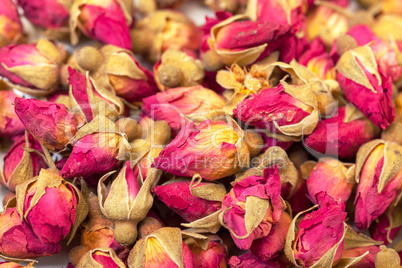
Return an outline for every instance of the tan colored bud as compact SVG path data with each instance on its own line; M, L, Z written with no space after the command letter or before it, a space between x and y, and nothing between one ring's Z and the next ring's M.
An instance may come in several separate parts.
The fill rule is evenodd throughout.
M386 246L382 245L380 247L381 251L376 255L375 262L375 267L378 268L399 268L400 266L400 258L398 254L394 249L388 248Z
M142 128L140 124L135 120L130 118L120 118L116 123L116 125L123 134L124 132L127 136L127 139L129 142L137 138L141 138L142 136Z
M101 53L100 53L98 49L92 46L84 46L76 51L76 55L77 61L81 68L82 68L89 71L94 71L99 67L101 62L103 61L103 57Z

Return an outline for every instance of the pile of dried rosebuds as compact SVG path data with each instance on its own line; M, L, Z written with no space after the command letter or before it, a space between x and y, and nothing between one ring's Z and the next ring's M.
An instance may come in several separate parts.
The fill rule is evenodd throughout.
M208 17L200 28L186 15L177 10L184 0L140 0L136 8L132 0L0 0L0 134L2 150L6 152L0 171L0 183L9 190L3 201L4 209L0 216L0 246L1 268L40 267L35 258L58 254L64 246L70 253L68 267L83 268L172 268L355 267L399 268L401 264L402 184L402 0L362 0L358 3L344 0L206 0L204 4L216 12L214 17ZM31 43L25 24L35 26L41 38Z

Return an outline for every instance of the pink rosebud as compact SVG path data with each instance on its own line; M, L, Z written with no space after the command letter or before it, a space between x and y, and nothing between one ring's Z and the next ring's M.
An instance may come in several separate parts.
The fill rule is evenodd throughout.
M23 136L16 140L5 156L4 159L4 181L0 181L3 185L11 190L15 190L16 186L25 181L21 179L23 179L25 174L31 177L25 179L30 179L33 177L38 175L40 170L47 167L46 163L41 156L36 153L30 153L25 151L23 147L28 147L36 150L42 153L42 149L39 143L30 135L28 135L29 147L26 141L26 137Z
M292 220L287 213L283 213L279 221L273 224L270 232L268 235L254 241L250 249L251 253L252 252L262 260L267 261L277 257L284 248L285 243L287 234Z
M316 101L314 93L308 91L308 88L279 84L277 87L264 89L241 102L237 106L233 111L234 115L242 121L252 126L256 126L264 129L268 129L273 132L277 132L294 136L311 133L318 122L318 114L316 108ZM295 97L301 92L305 95L311 94L306 102Z
M398 235L402 227L401 225L397 226L392 226L392 220L394 216L390 217L389 217L391 213L386 212L381 215L370 225L369 230L372 238L377 241L383 241L385 245L389 245ZM393 212L395 213L399 213L401 212L395 211Z
M35 258L45 256L50 256L56 254L61 251L61 246L57 243L42 242L35 234L30 226L24 221L22 221L20 216L15 208L8 208L0 217L0 235L1 239L0 244L0 253L11 258Z
M346 205L336 203L336 201L324 192L322 192L316 196L319 205L319 209L305 215L303 219L299 222L298 227L293 240L291 249L286 249L285 251L288 257L292 254L292 258L300 265L304 267L310 267L316 263L331 249L336 246L337 246L331 261L335 263L340 259L342 254L344 243L343 239L345 230L345 221L347 214L344 210ZM289 235L287 239L291 238Z
M362 256L366 251L370 252L365 256L357 263L349 267L354 268L375 268L375 257L380 250L378 246L367 246L365 247L361 247L345 249L344 250L342 254L342 258L346 258L357 257Z
M194 266L200 268L214 268L212 267L227 268L227 250L225 245L223 244L218 236L211 236L207 239L211 240L207 243L206 249L202 248L199 244L190 242L187 239L186 243L189 247L194 255Z
M382 129L386 129L394 119L395 115L395 107L392 102L392 85L391 77L386 76L378 65L371 48L367 46L363 46L348 51L343 54L337 63L337 80L344 91L346 99L353 104L376 125Z
M247 268L251 267L256 268L281 268L286 267L288 263L284 260L280 259L277 259L265 261L262 260L251 252L247 252L243 254L238 256L233 256L229 259L228 263L231 268Z
M15 4L12 0L4 0L0 8L0 48L8 44L14 43L20 40L23 35L23 31L17 8Z
M10 84L23 92L37 96L47 95L56 90L59 83L59 64L62 58L59 49L51 42L42 38L35 44L26 44L10 45L0 48L0 76L7 79Z
M70 178L90 175L93 174L104 174L114 169L119 165L120 161L118 160L119 146L123 138L119 135L115 133L94 133L83 137L75 143L71 154L59 174L64 178Z
M402 147L392 142L385 142L381 140L375 140L363 145L359 150L357 154L356 165L356 179L358 183L356 191L355 206L355 224L360 229L368 228L372 222L383 213L399 195L402 188L402 166L399 159L402 152Z
M24 184L19 185L16 190L17 194L17 202L23 202L23 205L17 205L23 207L24 218L41 241L48 243L57 243L63 239L69 234L72 227L75 223L78 202L76 190L72 186L68 184L59 176L58 171L47 169L42 169L35 181L31 181ZM53 183L49 183L52 179Z
M387 77L391 77L393 81L397 81L401 77L402 73L402 67L399 65L397 57L397 51L393 48L391 44L388 44L376 36L370 29L367 25L357 25L350 29L346 34L351 36L355 39L358 46L363 46L373 42L370 46L372 49L378 63L379 67L384 73Z
M247 147L242 138L242 134L238 129L223 121L213 122L207 119L197 126L193 123L190 123L179 132L175 139L163 149L159 156L154 161L152 167L158 168L178 176L192 177L193 175L198 174L205 180L215 180L232 175L238 172L245 163L248 164L249 154Z
M270 232L273 224L279 221L283 212L284 206L280 197L281 187L281 183L277 166L264 169L264 173L263 177L255 176L248 177L236 183L231 191L227 194L223 200L222 205L223 220L222 225L229 229L232 237L235 243L239 249L246 250L250 248L254 240L267 236ZM251 219L247 217L247 209L251 208L255 209L261 214Z
M52 150L59 150L63 149L76 132L78 127L78 123L73 114L71 114L65 105L33 99L25 99L16 97L15 102L15 112L24 124L27 130L40 142L48 148Z
M12 138L18 135L24 133L25 127L21 121L15 113L13 104L15 99L18 96L11 90L0 90L0 137L7 137Z
M339 161L333 158L326 157L320 159L318 163L314 167L311 172L307 180L307 186L309 198L316 204L318 202L316 198L320 192L325 192L339 203L346 203L352 191L354 183L354 165L349 168Z
M107 44L110 44L127 49L131 49L132 45L129 29L129 23L131 23L132 18L125 11L126 7L121 6L123 3L116 0L108 0L104 1L96 0L82 1L75 1L71 9L70 25L73 31L72 38L72 43L74 44L78 43L78 39L74 31L77 26L86 36Z
M308 147L319 153L329 155L338 156L342 159L353 159L361 145L375 138L377 130L373 124L363 116L350 118L349 107L339 107L337 112L333 117L326 119L320 121L314 131L304 139L304 144Z
M18 0L18 3L24 11L24 16L31 22L35 25L46 29L49 28L55 28L68 27L69 13L69 8L74 0L69 0L61 2L56 0L47 0L43 1L33 0Z
M210 112L216 110L221 110L226 102L223 98L213 91L201 86L196 86L192 87L187 87L173 88L156 94L150 97L144 99L143 110L155 120L163 120L167 122L175 133L176 135L179 131L188 121L185 117L195 115L206 115Z
M187 221L190 222L203 218L217 211L221 208L221 202L217 201L212 201L200 198L196 196L192 195L190 188L192 187L192 182L189 180L184 180L182 181L175 181L169 182L163 185L157 186L153 189L153 191L161 201ZM204 186L213 185L212 183L206 183L202 182L195 187L195 188Z

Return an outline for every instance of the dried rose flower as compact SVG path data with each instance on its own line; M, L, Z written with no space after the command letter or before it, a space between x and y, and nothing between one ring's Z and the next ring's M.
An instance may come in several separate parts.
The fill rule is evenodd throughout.
M124 113L124 105L121 99L116 96L115 92L107 89L88 75L83 75L78 71L69 67L68 69L69 75L70 90L69 90L71 106L73 107L73 111L81 113L88 123L90 122L98 115L109 117L115 117Z
M22 259L31 258L36 258L44 256L50 256L56 254L61 251L61 246L57 243L52 243L41 241L36 235L29 224L22 220L16 208L8 208L0 215L0 253L2 257Z
M307 35L310 40L316 37L320 37L323 41L327 47L331 47L336 39L341 35L345 34L348 29L348 18L344 15L328 7L324 6L318 6L312 13L307 16L307 28ZM336 1L335 4L341 7L345 7L348 5L348 1Z
M0 48L4 46L9 44L18 42L23 36L23 28L19 16L17 8L15 4L12 0L4 0L0 8Z
M57 243L66 237L70 232L70 242L73 237L78 227L85 218L88 212L87 205L80 192L75 186L63 180L58 171L51 169L42 169L38 176L17 186L16 190L17 210L23 219L31 226L33 231L43 243Z
M195 239L191 238L186 239L185 242L187 244L194 255L194 266L200 268L210 268L214 267L225 268L227 267L227 249L218 235L212 235L208 237L208 244L204 247L198 243Z
M251 267L260 268L266 267L273 268L282 268L287 266L289 262L283 259L277 259L265 261L262 260L251 252L247 252L243 254L238 256L233 256L229 258L228 263L231 268L247 268Z
M21 121L15 113L13 104L15 99L18 96L11 90L2 90L2 86L0 81L0 137L5 137L12 138L24 133L25 127Z
M27 134L26 136L23 136L16 140L5 156L4 159L4 177L0 181L1 184L9 189L14 191L16 186L21 183L31 179L33 177L38 175L40 170L47 167L46 163L40 155L34 152L29 152L24 149L32 149L36 150L42 154L42 149L38 141L34 139L31 135ZM0 174L0 178L2 177Z
M158 61L163 52L169 49L182 50L188 50L195 51L199 49L202 35L201 31L190 18L176 10L168 10L159 10L150 14L136 23L135 27L131 32L131 36L133 44L133 49L134 53L146 54L149 59L154 62Z
M210 120L206 120L197 126L193 123L189 123L183 128L182 128L174 140L163 149L159 156L154 161L152 167L158 168L178 176L192 177L193 175L198 174L204 179L209 181L216 180L232 175L238 172L242 166L248 166L249 162L249 151L243 139L243 131L237 126L233 125L234 122L227 123L223 121L214 122Z
M122 262L124 261L120 260L116 254L113 249L105 247L101 247L89 251L84 255L76 266L76 268L97 267L102 268L100 267L107 268L126 268L126 265Z
M65 105L33 99L25 99L16 97L15 102L15 111L16 113L23 123L28 131L40 142L49 149L54 150L59 150L63 149L74 135L82 122L82 118L78 115L77 118L72 114L69 111Z
M271 230L268 235L254 241L250 249L251 253L252 252L262 260L267 261L275 258L283 251L285 244L286 238L290 225L292 221L291 217L286 213L284 212L278 222L274 223Z
M223 97L220 96L212 90L199 86L195 86L193 87L182 87L169 89L144 99L143 110L155 120L163 120L167 122L173 130L175 135L181 130L192 117L203 116L207 117L215 112L221 111L226 102Z
M125 260L128 256L129 250L127 247L121 245L116 241L114 231L114 223L104 217L99 206L98 197L94 193L90 192L86 199L89 206L89 210L88 221L82 224L81 241L81 245L74 248L70 250L69 256L72 264L75 266L86 252L99 248L107 247L112 249L117 255L121 260Z
M141 266L146 268L159 267L173 267L194 268L194 256L189 248L182 240L182 234L179 228L165 227L157 230L153 233L139 240L131 251L128 260L128 267L132 268Z
M217 24L211 28L210 36L208 42L210 49L215 52L218 60L228 66L236 63L240 66L244 66L253 63L259 58L264 58L277 49L291 37L291 29L289 25L278 24L268 21L262 21L256 22L248 20L246 15L238 15L229 18ZM211 65L207 61L213 60L212 59L203 57L204 65Z
M361 146L356 157L356 179L357 185L355 203L355 224L360 229L368 228L374 220L386 211L387 207L397 198L402 188L402 163L400 155L402 151L402 147L392 142L387 142L380 140L374 140Z
M232 190L224 198L222 204L222 213L220 217L221 223L224 227L228 229L235 243L239 249L245 250L249 249L254 241L269 234L274 224L279 221L284 209L284 205L280 196L280 179L277 166L266 168L262 177L258 176L252 176L245 178L240 181L236 182ZM249 210L254 210L252 217Z
M304 144L313 150L322 154L329 155L338 156L342 159L353 159L361 145L375 138L378 132L377 128L359 111L353 105L348 105L345 107L339 107L336 114L332 117L319 121L314 131L304 139Z
M344 91L346 99L353 104L376 125L385 130L393 120L395 116L395 108L392 102L392 95L391 78L385 75L378 65L372 49L368 46L364 46L355 48L344 53L336 64L337 74L337 80Z
M393 47L393 45L385 42L376 36L370 29L367 25L357 25L350 29L347 34L355 39L357 46L363 46L369 44L372 49L380 69L382 70L387 77L391 77L392 81L396 81L401 77L402 73L402 68L398 60L398 51L400 55L400 53L398 48Z
M318 163L310 161L305 162L301 169L303 176L307 177L307 184L308 194L313 203L317 205L317 195L321 192L325 192L339 203L346 203L352 191L353 186L355 182L354 180L355 174L355 165L351 164L345 164L334 158L324 157L325 158L320 158ZM303 166L307 165L309 165L309 172L303 173Z
M107 190L104 182L112 172L107 174L99 180L98 191L99 204L103 215L115 222L115 239L121 244L127 246L133 244L137 237L137 224L145 218L153 203L153 198L151 194L151 188L155 186L162 172L158 170L154 170L148 171L148 175L141 187L128 161L124 165L117 177L112 184L110 190Z
M78 43L77 27L84 35L99 41L103 43L115 45L127 49L132 49L131 40L129 30L132 20L130 6L126 6L125 1L109 0L104 1L98 0L75 0L70 10L70 29L71 41L73 45Z
M46 29L50 28L55 28L68 27L69 14L69 10L74 0L62 0L64 1L52 0L41 1L35 0L18 0L17 2L24 12L24 16L31 22L35 25Z
M202 182L194 185L193 181L187 180L178 180L176 181L170 181L162 185L156 187L152 190L161 201L166 204L166 206L173 210L189 223L208 216L216 211L220 210L223 197L226 193L224 185L206 182Z
M283 83L275 87L265 89L243 101L235 108L233 112L235 116L245 123L259 128L268 129L272 132L277 132L291 136L299 136L303 134L310 134L314 129L318 122L318 114L316 97L307 83L305 86L294 86Z
M121 97L130 103L137 102L141 102L145 98L153 95L159 91L156 84L152 73L141 65L135 57L133 53L130 51L110 45L106 45L99 50L103 55L105 68L104 72L107 76L110 84L116 93L116 95ZM99 65L99 62L95 63Z
M296 222L303 212L298 214L293 220L286 239L285 252L286 255L296 267L331 267L332 263L336 263L341 257L344 246L344 239L347 226L344 222L346 218L347 214L344 210L346 205L337 203L332 197L328 196L325 192L321 192L316 196L319 206L318 210L313 211L305 215L303 219L299 222L296 228ZM316 206L304 212L304 213L316 208Z
M62 56L58 48L50 41L45 39L41 39L35 44L24 44L10 45L0 48L0 75L5 79L4 81L12 87L16 88L22 92L36 96L42 96L47 95L56 90L59 83L59 65L62 60Z
M182 51L173 49L169 49L164 51L159 60L154 66L153 69L156 81L158 86L161 90L165 90L169 88L182 87L186 87L195 86L201 84L204 78L204 70L203 66L201 62L193 51Z
M376 219L373 222L370 226L369 229L371 237L377 241L383 241L385 245L389 245L398 235L402 227L401 223L399 222L398 215L401 203L399 203L398 206L390 206L390 208Z

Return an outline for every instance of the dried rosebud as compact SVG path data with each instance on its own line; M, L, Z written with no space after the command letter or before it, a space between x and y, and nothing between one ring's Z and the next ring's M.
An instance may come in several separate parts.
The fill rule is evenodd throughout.
M331 267L332 263L336 263L341 257L344 246L344 239L347 227L344 222L346 218L347 214L344 210L345 204L339 204L324 192L322 192L316 196L319 206L318 210L313 211L305 215L299 223L298 219L303 212L298 214L293 220L286 239L285 252L286 255L296 267ZM304 212L304 213L316 208L316 206ZM298 226L295 225L298 222Z
M277 259L265 261L262 260L251 252L247 252L243 254L238 256L232 256L228 261L228 263L231 268L247 268L252 267L261 268L265 267L274 268L280 268L287 267L288 263L286 260L281 259Z
M112 172L107 174L100 179L98 186L98 197L101 210L104 215L115 222L115 236L117 241L123 245L130 245L134 243L137 237L137 224L144 219L152 206L153 200L150 191L153 186L157 183L162 172L157 170L149 171L147 178L144 183L140 186L129 163L131 162L126 162L116 179L113 182L109 191L108 192L103 182L107 179Z
M316 97L309 84L302 86L294 86L282 83L275 87L265 89L243 101L233 110L235 116L245 123L250 125L291 136L299 136L303 134L310 134L316 126L318 122L318 114Z
M106 45L99 50L103 54L105 68L104 72L107 76L110 84L116 93L116 95L121 97L130 103L139 102L145 98L153 95L158 92L157 86L154 80L152 73L141 65L135 57L133 53L130 51L110 45ZM94 63L99 65L99 61ZM84 62L87 60L84 57Z
M12 138L18 135L24 133L25 127L21 121L15 113L13 105L14 101L17 96L12 90L1 90L2 85L0 83L0 137L5 137Z
M205 246L199 244L201 243L197 243L196 239L190 238L186 239L185 242L187 244L194 255L194 266L201 268L210 268L214 267L225 268L227 267L227 248L223 243L219 236L213 235L208 236L208 244Z
M74 69L68 68L69 76L70 92L69 90L71 105L73 106L73 110L81 113L87 122L91 122L96 116L100 114L107 117L112 117L124 114L124 105L120 98L116 96L115 92L107 89L97 83L87 74L86 76Z
M19 17L17 8L15 4L12 0L4 0L0 8L0 48L4 46L9 44L18 42L23 36L23 30L21 22Z
M133 44L133 49L134 53L146 54L149 59L154 62L158 61L163 52L169 49L182 50L188 50L195 51L199 49L201 41L201 30L194 24L192 20L179 11L166 9L168 10L159 10L150 14L136 23L135 27L131 32L131 36Z
M44 256L50 256L56 254L61 251L61 246L57 243L52 243L41 241L36 235L29 224L22 220L16 208L8 208L0 215L0 235L1 239L0 244L0 253L3 258L16 258L20 259L31 258L36 258Z
M149 235L159 229L163 227L165 227L165 225L160 218L156 216L156 217L150 215L150 213L153 211L150 211L147 216L147 217L138 224L138 229L139 239L143 238Z
M98 197L94 193L90 192L86 199L89 206L89 210L88 221L82 224L81 241L81 245L74 248L70 250L69 256L72 264L76 265L82 257L84 255L89 251L98 248L107 247L112 249L116 253L119 258L123 260L127 258L129 251L127 247L121 245L116 241L114 233L114 226L113 222L105 218L102 214L101 210L99 206Z
M123 1L111 0L102 1L98 0L91 0L87 1L83 0L75 0L70 10L70 31L71 41L73 45L78 43L77 27L84 35L99 41L103 43L115 45L127 49L131 49L131 40L129 30L129 26L132 22L130 11Z
M205 217L217 211L221 208L221 201L226 193L224 185L206 182L202 182L194 185L194 181L186 180L178 180L176 181L170 181L162 185L153 188L153 191L160 200L184 219L188 222L192 222Z
M268 55L279 48L281 44L285 43L291 36L292 28L288 25L279 24L269 21L258 21L258 22L247 20L247 16L243 15L238 15L229 18L217 24L211 28L210 36L208 42L210 49L215 51L221 62L228 66L236 63L240 66L248 65L256 61L260 56L265 58Z
M169 88L180 87L186 87L195 86L201 84L204 78L204 69L202 64L200 60L189 52L184 52L179 50L169 49L164 51L158 63L154 65L154 73L158 86L161 90L165 90Z
M257 176L251 176L235 183L232 190L224 198L222 204L222 212L220 216L220 220L222 225L229 230L232 237L238 248L244 250L249 249L254 240L261 238L268 235L272 229L272 225L279 221L283 212L284 208L280 195L280 179L277 167L275 166L270 168L265 168L263 177Z
M401 77L402 73L402 66L399 65L398 58L398 49L393 47L392 44L388 44L376 36L370 29L367 25L357 25L350 29L347 34L355 39L358 46L363 46L372 42L373 43L369 45L372 49L380 69L382 70L387 77L391 77L392 81L396 81Z
M128 260L128 268L141 267L149 268L154 267L174 267L193 268L194 266L193 261L194 257L191 251L188 247L182 240L182 234L179 228L165 227L157 230L148 236L139 240L131 251Z
M105 247L101 247L89 251L84 255L76 266L76 268L96 267L103 268L126 268L126 265L122 262L124 261L120 260L116 254L113 249Z
M355 203L355 224L359 229L363 229L369 227L373 220L380 216L397 197L402 189L402 163L400 155L402 152L402 147L392 142L387 142L380 140L374 140L361 146L356 157L356 180L357 184Z
M76 230L81 223L85 218L88 211L86 203L82 198L80 191L76 187L62 179L57 170L49 169L42 169L38 176L17 186L16 190L17 210L23 219L31 226L33 231L41 241L48 243L57 243L63 239L71 232L70 241L73 237Z
M14 191L17 185L31 179L33 177L38 175L40 170L47 167L46 163L40 155L35 152L29 152L24 149L33 149L41 153L42 151L41 145L30 135L26 135L19 138L14 143L7 153L4 158L4 180L0 180L1 184L6 187L10 190ZM0 178L2 177L0 174Z
M221 111L226 102L222 97L212 90L199 86L192 87L173 88L156 94L150 97L144 99L143 110L155 120L163 120L167 122L173 130L175 135L179 132L192 117L203 116L207 117L215 111Z
M251 253L252 252L262 260L267 261L272 259L278 256L284 248L287 234L292 220L288 213L283 213L279 221L273 224L270 232L268 235L254 241L250 249Z
M36 139L49 149L54 150L60 150L64 148L76 132L81 120L79 118L77 121L73 114L71 114L65 105L33 99L25 99L16 97L15 102L15 111L27 129L32 135Z
M5 80L4 81L11 86L25 93L37 96L42 96L47 95L56 90L59 82L59 64L61 63L62 57L60 51L52 42L45 39L41 39L35 44L25 44L9 45L0 49L0 74Z
M54 0L46 0L46 2L42 1L34 0L18 0L17 2L24 12L24 16L31 22L35 25L46 29L51 28L55 28L68 27L69 13L69 9L73 2L73 0L66 0L62 1Z
M342 159L353 159L361 145L375 138L378 132L377 128L358 110L353 105L348 105L345 107L339 107L337 112L333 117L319 121L317 126L311 134L304 139L304 144L313 150L322 154L338 156Z
M376 125L385 130L393 120L395 116L395 108L392 102L392 95L391 78L384 75L383 71L379 68L372 50L369 46L363 46L348 51L343 54L337 63L337 80L344 91L346 99L353 104Z
M303 174L303 166L302 169L302 175L307 177L307 184L308 194L313 203L317 204L316 196L321 192L325 192L339 203L346 203L352 191L353 186L355 182L354 180L355 174L355 165L351 164L344 164L336 159L328 157L320 158L318 163L312 163L310 174Z
M128 141L132 141L137 138L141 138L142 136L142 128L140 124L135 120L131 118L125 117L120 119L116 122L116 125L119 129L121 133L125 133L127 135L127 139Z
M227 123L223 121L214 122L210 120L206 120L197 126L193 123L187 124L178 134L174 140L163 149L159 156L154 160L153 167L163 170L175 175L189 177L199 174L204 180L217 180L235 174L240 170L242 166L248 166L249 162L249 154L248 149L243 139L243 131L237 126L233 126L234 122Z
M399 268L400 266L401 260L398 254L394 249L388 248L385 246L380 246L380 252L376 254L375 261L375 267L378 268Z
M402 16L394 14L383 14L377 17L375 21L371 28L371 29L377 36L383 40L389 40L391 35L393 36L394 40L398 42L402 41L402 36L400 32L398 29L399 26L402 21Z
M47 100L54 103L61 104L65 105L68 109L72 109L71 108L70 98L68 92L63 90L59 90L47 96L46 99Z
M331 47L336 39L340 36L346 33L348 29L348 18L344 15L328 7L322 5L317 7L307 18L306 24L307 35L310 40L316 37L320 37L323 41L327 47ZM349 2L345 1L339 1L340 6L347 6Z

